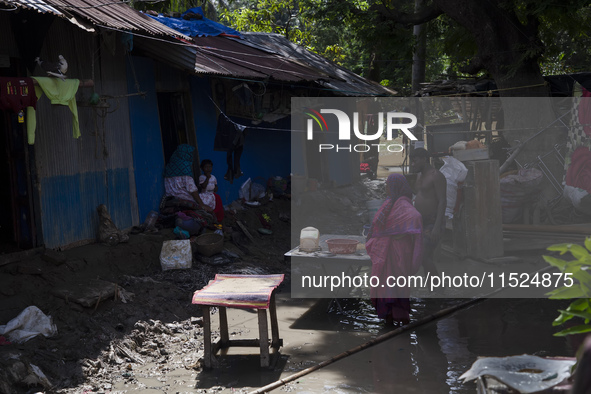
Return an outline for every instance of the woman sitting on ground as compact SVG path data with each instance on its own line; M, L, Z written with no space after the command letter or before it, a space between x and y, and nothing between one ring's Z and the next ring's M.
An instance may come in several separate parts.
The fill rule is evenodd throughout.
M213 212L213 210L201 200L197 187L193 178L193 172L192 168L194 147L186 144L180 144L172 155L169 162L166 166L164 175L165 197L168 206L176 206L180 208L199 210L203 210L207 212Z

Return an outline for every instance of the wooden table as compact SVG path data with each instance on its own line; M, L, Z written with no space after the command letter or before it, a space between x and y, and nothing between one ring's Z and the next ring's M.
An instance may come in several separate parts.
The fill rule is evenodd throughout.
M307 295L299 294L297 286L298 274L294 272L293 268L296 264L302 267L313 267L317 266L321 268L323 274L328 275L343 273L347 275L357 275L365 267L371 267L371 260L364 247L358 249L356 253L350 254L333 254L329 252L326 240L336 238L357 240L361 244L365 245L365 237L356 235L347 235L325 234L319 237L319 250L315 252L301 252L298 246L284 254L285 259L292 262L292 296L296 298L317 298L313 295ZM332 303L336 303L339 309L342 309L338 299L340 295L340 290L331 294L332 300L330 307ZM322 295L317 296L322 298Z
M207 369L218 365L216 354L218 350L232 346L249 347L260 347L260 367L269 367L270 363L269 347L277 352L284 342L279 337L275 298L275 290L284 278L284 274L268 275L229 275L217 274L214 280L210 281L204 288L195 292L191 303L202 306L204 329L204 364ZM259 339L245 339L229 340L227 312L227 307L245 309L256 309L258 314L259 334ZM213 305L219 308L220 339L212 344L210 309ZM271 340L269 343L267 313L269 309L271 328Z

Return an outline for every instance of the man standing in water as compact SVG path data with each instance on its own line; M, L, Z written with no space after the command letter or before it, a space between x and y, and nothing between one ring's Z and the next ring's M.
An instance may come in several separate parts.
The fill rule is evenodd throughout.
M440 243L445 227L446 191L446 180L443 174L430 164L430 154L424 148L417 148L410 152L410 172L418 174L414 187L415 196L414 205L422 217L423 225L423 266L425 273L429 272L433 275L438 273L435 264L435 253Z

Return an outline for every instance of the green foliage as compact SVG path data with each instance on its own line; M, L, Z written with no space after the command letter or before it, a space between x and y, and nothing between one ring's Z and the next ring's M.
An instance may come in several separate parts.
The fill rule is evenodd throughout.
M561 271L565 276L573 279L572 286L564 286L556 289L548 293L551 299L576 299L564 310L559 310L560 314L553 322L553 326L559 326L574 318L582 319L584 323L563 330L554 334L556 336L563 336L591 332L591 288L591 275L588 271L591 267L591 237L587 237L584 243L584 247L576 244L560 244L554 245L548 248L549 251L560 252L561 256L569 252L574 259L572 260L564 260L560 258L551 256L543 256L544 260Z
M361 75L399 91L403 95L410 94L412 59L416 43L411 26L396 22L399 13L413 14L415 0L220 0L216 1L168 0L152 3L140 0L131 4L138 9L150 9L160 12L182 12L191 7L201 6L207 17L242 31L276 33L323 56L332 61ZM494 2L506 11L506 15L527 34L531 34L532 45L518 48L508 43L507 51L516 51L515 64L506 64L505 71L508 77L515 73L519 64L530 59L536 59L544 75L586 71L591 61L591 35L588 28L591 21L591 7L588 0L515 0ZM428 81L469 76L461 71L477 56L495 56L477 47L475 40L466 27L444 14L426 24L425 32L427 41L425 79ZM489 33L503 36L503 31ZM485 75L485 70L478 73L476 77Z
M443 77L466 77L469 76L460 70L466 66L471 58L476 54L478 49L474 40L466 29L445 15L443 15L428 24L427 69L426 74L426 80L433 80Z
M588 48L591 44L588 27L591 20L591 9L588 3L575 0L570 0L560 4L552 3L542 10L539 17L540 23L539 36L545 46L545 50L540 59L540 64L544 75L554 75L566 72L573 72L588 71L588 66L591 61L591 53Z
M312 41L310 36L311 32L308 15L310 11L310 2L294 0L290 1L256 0L232 2L228 3L235 6L220 10L220 22L227 24L240 31L249 32L263 32L281 34L291 41L304 46L308 46Z

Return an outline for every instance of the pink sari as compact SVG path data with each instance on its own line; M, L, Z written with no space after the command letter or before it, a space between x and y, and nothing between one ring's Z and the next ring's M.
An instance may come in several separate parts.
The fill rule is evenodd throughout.
M389 199L384 203L378 212L372 224L372 231L366 245L366 249L372 261L372 275L380 278L380 286L372 287L370 293L374 305L380 318L385 318L390 314L394 320L402 321L409 319L410 303L408 299L410 295L410 288L388 287L385 282L389 276L407 276L416 274L421 266L422 258L422 221L421 216L407 196L401 196L393 204Z

